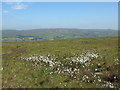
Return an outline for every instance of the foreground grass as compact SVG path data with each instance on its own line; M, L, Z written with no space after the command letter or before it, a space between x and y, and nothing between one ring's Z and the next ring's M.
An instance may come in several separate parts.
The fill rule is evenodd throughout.
M44 41L16 42L3 42L2 52L3 54L3 75L2 79L3 81L3 88L20 88L18 87L27 88L106 88L110 86L104 86L105 83L108 82L112 83L115 87L118 87L119 80L118 69L118 65L115 60L118 59L118 38L116 37L105 37L103 38L83 38L73 39ZM90 63L90 65L85 67L86 68L81 68L80 64L75 65L82 69L80 69L80 73L74 73L75 78L71 77L69 74L63 73L54 73L56 69L49 67L49 65L45 64L34 63L33 61L29 61L19 60L21 57L40 56L38 55L45 56L50 55L54 57L58 60L62 62L66 67L74 67L69 65L67 59L65 58L70 58L76 56L74 55L79 55L88 50L91 51L91 50L95 50L101 56L98 58L94 58ZM96 73L94 72L99 72L103 74L98 76L94 77L92 73ZM85 78L85 80L83 80L83 75L86 75L90 78ZM118 78L114 80L113 80L114 77ZM95 71L96 68L99 71ZM101 81L98 80L99 77ZM100 64L99 68L98 64ZM62 69L61 67L58 68ZM69 62L71 62L70 59ZM95 83L92 82L96 81L95 82ZM52 74L50 73L53 72Z

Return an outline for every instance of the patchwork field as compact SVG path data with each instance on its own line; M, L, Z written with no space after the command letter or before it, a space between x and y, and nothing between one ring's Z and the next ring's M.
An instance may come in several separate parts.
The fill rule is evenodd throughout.
M118 37L102 37L100 38L81 38L73 39L57 40L41 41L37 41L7 42L3 42L2 53L2 62L3 68L1 69L2 71L2 82L3 88L118 88L119 86L120 81L120 77L118 73L119 66L118 55Z

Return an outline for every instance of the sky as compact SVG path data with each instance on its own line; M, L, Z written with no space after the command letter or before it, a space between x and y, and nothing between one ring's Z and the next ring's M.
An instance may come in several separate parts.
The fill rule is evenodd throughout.
M19 30L26 29L32 29L49 28L70 28L89 29L116 29L117 31L118 25L118 3L116 2L2 2L2 28L5 29L15 29Z

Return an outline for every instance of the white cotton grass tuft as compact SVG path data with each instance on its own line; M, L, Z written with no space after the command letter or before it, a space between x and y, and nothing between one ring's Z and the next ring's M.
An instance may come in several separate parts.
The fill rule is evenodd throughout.
M71 58L73 62L75 62L79 63L84 64L88 61L90 61L94 58L98 58L99 56L99 54L94 52L89 51L85 53L84 53L79 56L73 57Z
M49 54L45 56L38 55L40 56L35 55L37 56L24 57L20 58L21 60L32 61L36 63L39 63L45 65L45 64L53 68L56 67L57 67L56 71L54 72L59 73L67 73L72 74L76 72L80 73L78 72L80 71L79 67L75 66L77 67L68 67L64 64L66 63L61 62L61 60L56 59L58 58L52 57L56 55L52 55L52 56ZM73 63L77 65L79 62L81 64L84 69L89 63L90 65L90 61L94 58L98 58L99 56L99 54L95 52L91 51L87 51L81 54L82 55L77 55L74 53L75 56L73 57L69 57L63 58L68 61L67 63L71 66L73 66ZM60 66L61 68L62 69L59 68Z
M4 68L1 68L1 72L3 69Z
M74 53L74 56L70 57L62 57L61 60L58 60L58 57L54 55L50 55L50 54L45 56L41 55L36 55L28 57L21 57L20 60L32 61L36 63L38 65L48 66L54 70L49 73L50 75L54 73L60 74L63 73L61 74L66 74L70 76L72 78L77 79L75 80L80 80L80 78L75 75L81 73L81 68L86 69L87 66L92 65L91 62L92 60L96 60L97 58L101 58L101 57L97 51L91 51L89 50L79 55ZM98 82L102 82L101 78L96 76L103 74L100 72L96 72L93 74L93 78L97 78L97 81L95 80L92 82L95 83L98 81ZM85 82L89 82L87 83L91 82L89 80L90 77L86 75L83 75L82 80ZM106 87L114 88L112 87L115 87L111 84L113 83L107 82L103 85ZM96 67L94 71L98 71L98 70ZM118 59L116 59L114 60L118 62ZM99 66L102 64L98 63ZM64 60L65 60L67 61L64 62ZM90 71L89 69L88 71ZM62 61L63 60L63 63ZM47 68L46 69L47 71Z
M50 55L47 56L34 56L23 58L20 59L23 60L36 62L39 62L47 64L51 67L52 67L56 64L54 63L58 63L54 61L56 59L52 57L50 57Z

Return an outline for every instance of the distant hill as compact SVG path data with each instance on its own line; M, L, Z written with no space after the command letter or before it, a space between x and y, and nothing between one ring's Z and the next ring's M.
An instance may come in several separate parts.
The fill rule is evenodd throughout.
M3 30L2 33L2 40L5 41L22 41L37 40L54 40L65 39L72 38L87 37L103 37L114 36L118 36L118 32L117 30L105 29L69 29L61 28L57 28L55 29L40 29L24 30Z

